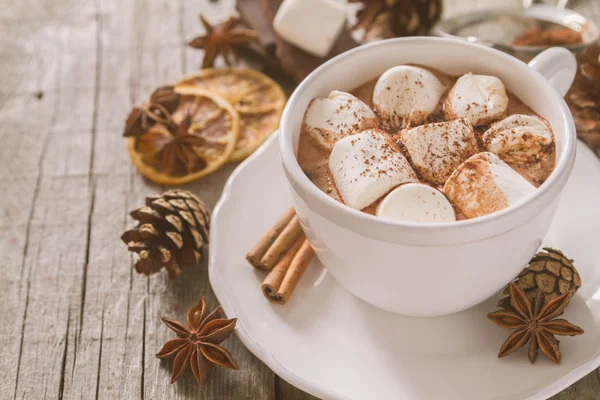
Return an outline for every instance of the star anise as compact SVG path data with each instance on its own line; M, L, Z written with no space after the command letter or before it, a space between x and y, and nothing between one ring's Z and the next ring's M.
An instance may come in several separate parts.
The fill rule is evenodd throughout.
M123 136L128 137L142 135L158 122L165 122L169 115L175 111L180 99L180 95L173 90L173 86L164 86L155 90L150 97L148 104L140 107L134 107L128 116L125 126Z
M174 383L183 376L189 365L196 380L201 388L205 385L214 364L233 369L238 369L238 365L229 352L219 344L228 338L234 330L237 319L223 319L221 306L217 307L212 313L208 313L207 306L203 296L195 306L190 309L187 314L187 324L182 323L164 318L160 318L168 327L175 332L178 337L166 342L156 357L161 358L175 357L172 374L171 383Z
M201 147L206 143L205 139L197 135L190 131L190 127L192 122L191 116L187 114L183 121L178 124L169 116L167 122L157 124L150 129L147 133L137 139L136 147L141 153L150 155L149 162L154 165L157 169L171 176L182 176L203 169L206 165L205 159L199 156L194 149L194 147Z
M257 33L253 30L242 28L233 28L238 22L237 18L231 17L223 23L216 26L212 25L205 19L203 15L200 15L200 20L206 31L205 35L196 37L189 42L188 46L197 49L204 49L204 56L201 68L208 68L212 66L216 57L221 54L228 66L238 61L238 56L235 47L249 44L257 39Z
M569 336L579 335L585 333L581 328L570 323L566 320L556 318L562 315L570 300L571 294L566 293L548 302L545 301L543 290L538 290L534 298L530 300L523 290L513 283L509 283L511 308L486 314L489 319L500 327L511 329L516 329L503 344L497 357L502 358L514 352L529 342L528 356L531 363L535 362L539 348L549 359L558 364L561 360L561 353L559 349L559 342L554 335Z

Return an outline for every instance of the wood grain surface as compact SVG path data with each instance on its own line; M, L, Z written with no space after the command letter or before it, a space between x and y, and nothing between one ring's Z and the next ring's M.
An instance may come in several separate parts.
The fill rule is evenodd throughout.
M211 399L304 400L313 398L278 378L233 336L225 343L240 365L240 372L217 367L205 390L200 391L191 377L170 386L170 362L159 361L153 356L172 333L161 324L159 315L182 319L186 310L203 294L212 308L217 302L208 282L206 262L196 270L186 272L186 280L171 281L164 273L147 278L132 272L132 256L118 238L133 223L127 212L143 203L144 196L164 189L143 179L130 164L121 131L128 110L147 96L152 89L197 69L203 55L183 44L202 30L197 17L201 11L214 23L225 19L234 9L234 0L0 0L0 134L4 143L0 148L0 253L4 255L0 285L0 399L159 399ZM216 173L188 186L212 208L217 201L227 178L237 165L229 165ZM600 398L600 374L598 369L552 399L557 400L594 400ZM447 15L494 4L506 4L506 0L447 0ZM575 1L573 5L600 23L600 1Z

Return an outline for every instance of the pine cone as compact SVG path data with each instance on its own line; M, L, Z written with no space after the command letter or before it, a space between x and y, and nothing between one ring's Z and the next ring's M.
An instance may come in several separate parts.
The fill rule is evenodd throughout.
M394 37L405 36L422 35L427 34L434 24L440 19L442 11L442 0L353 0L353 2L362 2L364 5L357 15L358 22L353 29L365 29L364 41L369 42L378 39L384 39Z
M513 282L519 287L525 291L529 298L534 298L536 292L538 288L543 290L547 302L568 292L572 295L578 290L581 285L581 278L576 268L573 264L573 260L568 259L561 251L550 248L544 248L545 252L538 252L532 259L529 264L519 275ZM509 308L510 302L509 296L498 302L498 307ZM509 294L509 288L508 286L503 290L503 294Z
M398 36L404 36L423 35L427 34L434 24L440 19L442 11L442 0L396 0L391 8L392 15L391 24L392 31Z
M162 267L166 268L170 278L175 278L180 274L182 266L193 266L199 264L201 257L201 251L204 243L208 243L209 221L209 214L203 202L196 196L189 191L176 189L165 192L160 195L147 197L145 206L135 210L129 214L140 222L136 228L126 231L120 238L127 244L129 250L138 253L139 257L135 265L136 272L148 275L158 272Z
M596 43L587 47L584 51L577 55L578 66L578 71L574 82L570 90L566 96L566 99L574 118L579 138L586 142L593 149L600 149L600 41Z

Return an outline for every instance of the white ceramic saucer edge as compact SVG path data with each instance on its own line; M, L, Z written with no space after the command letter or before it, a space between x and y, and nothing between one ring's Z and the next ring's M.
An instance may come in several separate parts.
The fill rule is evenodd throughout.
M306 379L289 370L277 359L276 355L270 352L251 337L241 320L238 320L236 332L244 345L278 375L295 386L318 397L330 399L346 399L350 398L340 394L321 384ZM600 353L593 358L569 371L553 382L526 396L520 398L530 400L538 400L545 399L561 391L595 369L600 363ZM227 204L232 197L232 189L241 172L245 168L263 155L273 145L278 135L274 134L257 152L244 162L233 172L224 189L223 194L213 213L213 221L218 220L225 209ZM209 259L209 277L216 295L228 316L232 318L239 315L231 300L224 283L216 271L217 265L217 252L211 252ZM211 243L215 243L221 232L218 224L212 223ZM589 154L581 154L577 156L595 157L589 149L580 146L579 150Z

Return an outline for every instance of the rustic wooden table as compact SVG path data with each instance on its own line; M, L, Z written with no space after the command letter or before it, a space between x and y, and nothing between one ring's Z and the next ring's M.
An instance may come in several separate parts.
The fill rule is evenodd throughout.
M0 0L0 131L5 144L0 149L0 225L0 252L5 256L0 284L1 322L0 327L0 399L308 399L313 398L278 378L233 336L226 344L240 364L239 372L216 368L207 387L201 392L191 378L170 386L170 362L160 362L153 356L171 334L160 321L161 314L179 318L203 293L212 307L217 305L208 281L206 265L186 273L186 279L170 281L164 273L147 278L132 272L132 257L118 237L132 222L127 212L142 203L144 196L164 189L141 178L129 161L121 133L124 119L131 106L140 102L155 87L197 69L202 55L185 47L184 42L201 30L197 17L202 10L212 21L223 20L232 10L234 1L136 0ZM215 174L189 186L212 207L217 202L226 179L236 165L229 165ZM600 376L598 369L554 398L558 400L599 398ZM489 1L451 0L446 5L452 14L476 6L489 5ZM598 7L580 6L586 11L599 21Z

